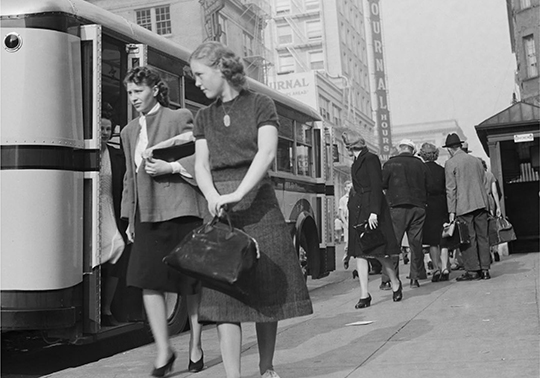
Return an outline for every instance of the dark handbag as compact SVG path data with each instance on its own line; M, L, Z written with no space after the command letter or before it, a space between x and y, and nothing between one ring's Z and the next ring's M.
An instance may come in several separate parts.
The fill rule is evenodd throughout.
M496 220L497 233L498 237L498 244L512 241L517 239L515 232L511 224L506 217L498 217Z
M224 212L223 217L227 223L221 223L217 215L213 220L195 229L181 241L171 253L163 259L165 263L185 274L200 280L203 286L219 291L240 300L246 300L250 295L250 288L252 288L255 269L259 256L257 241L244 232L232 226L228 213Z
M373 229L370 228L368 222L353 226L358 236L358 240L361 250L365 253L370 251L378 247L386 244L386 238L382 232L380 227Z
M467 223L462 220L455 220L448 224L444 224L443 227L441 242L441 247L451 249L458 248L461 244L470 244L470 237Z

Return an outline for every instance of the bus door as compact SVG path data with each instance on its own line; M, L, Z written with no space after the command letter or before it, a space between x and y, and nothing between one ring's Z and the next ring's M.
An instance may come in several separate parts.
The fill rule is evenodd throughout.
M89 170L84 173L84 204L83 229L83 333L97 333L100 328L100 305L101 301L100 292L100 230L99 226L100 212L99 200L100 192L99 162L96 170ZM94 150L99 161L101 109L101 25L83 25L81 29L82 89L83 107L83 129L86 150Z

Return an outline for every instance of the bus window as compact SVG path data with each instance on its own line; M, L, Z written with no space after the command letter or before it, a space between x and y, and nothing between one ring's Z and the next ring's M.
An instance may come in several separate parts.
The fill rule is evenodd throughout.
M313 176L313 153L312 149L313 145L313 128L305 124L297 123L296 126L296 143L297 165L297 171L298 175L307 176Z
M156 67L152 67L159 71L161 77L167 85L169 89L170 107L176 109L182 107L182 90L181 85L182 81L181 81L179 76Z
M293 173L294 163L294 125L292 120L286 117L280 116L280 122L279 133L276 162L277 167L277 171Z

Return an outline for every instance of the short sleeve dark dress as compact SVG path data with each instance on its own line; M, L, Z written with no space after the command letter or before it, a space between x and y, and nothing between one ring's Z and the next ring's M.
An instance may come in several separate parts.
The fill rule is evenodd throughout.
M247 302L242 302L217 291L203 287L198 319L204 321L227 322L269 322L311 314L312 306L289 231L278 204L271 179L267 176L237 204L228 211L234 226L243 230L257 240L261 255L256 268L252 294ZM278 126L278 118L274 103L269 97L246 90L242 90L239 96L227 103L217 100L206 108L199 110L195 120L194 135L196 139L206 139L210 155L211 172L214 184L220 194L231 193L236 189L245 175L257 151L258 127L266 125ZM222 122L225 114L229 115L231 121L228 127Z
M349 213L349 234L348 255L352 257L374 258L400 254L400 249L393 228L388 205L382 189L382 175L381 164L378 156L370 152L367 148L363 148L361 152L355 160L351 169L351 174L353 185L354 195L350 196L348 205ZM385 236L387 241L386 245L378 247L368 253L364 252L360 247L354 225L360 224L367 221L371 213L377 214L379 226Z
M441 241L443 225L448 219L448 213L446 197L445 176L444 168L435 162L426 162L427 172L429 177L428 182L428 193L427 200L426 217L423 228L423 244L434 246L440 245Z

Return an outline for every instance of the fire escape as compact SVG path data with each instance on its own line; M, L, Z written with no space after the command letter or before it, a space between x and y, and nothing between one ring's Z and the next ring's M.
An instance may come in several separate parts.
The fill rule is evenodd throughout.
M267 0L238 0L243 5L244 10L241 16L245 22L245 25L252 27L252 31L246 28L244 32L243 51L247 75L263 83L267 84L268 80L268 69L272 62L272 52L265 46L264 39L264 32L271 13L270 5Z

